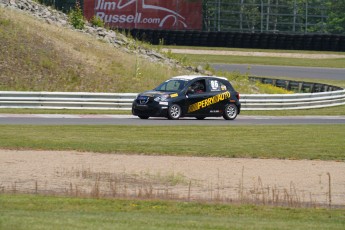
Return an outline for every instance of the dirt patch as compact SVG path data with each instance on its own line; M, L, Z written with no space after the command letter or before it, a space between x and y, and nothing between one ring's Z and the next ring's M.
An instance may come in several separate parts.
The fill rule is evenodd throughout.
M293 58L314 59L330 59L345 58L345 55L337 54L318 54L296 53L282 53L260 52L250 52L244 51L212 50L205 50L183 49L163 49L164 52L168 52L169 50L173 53L182 54L187 54L208 55L216 55L237 56L245 56L266 57L276 57Z
M276 203L303 204L301 203L328 205L331 201L331 205L345 205L345 162L297 160L259 159L187 157L107 154L66 151L24 151L0 150L0 192L25 192L81 195L141 197L198 200L235 201L248 201L258 203Z

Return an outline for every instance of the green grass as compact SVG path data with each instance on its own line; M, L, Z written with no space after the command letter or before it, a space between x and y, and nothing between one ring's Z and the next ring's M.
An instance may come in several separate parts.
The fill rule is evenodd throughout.
M248 66L253 65L269 65L290 66L313 67L341 68L344 68L345 64L345 58L329 59L310 59L294 58L272 57L257 57L243 56L221 55L213 55L209 54L207 55L185 54L173 54L178 58L186 58L192 63L213 63L236 64L248 64Z
M245 56L223 55L207 55L185 54L173 54L172 55L179 59L184 59L191 63L214 63L237 64L245 64L252 65L250 64L270 65L293 66L316 67L341 68L344 68L345 64L345 58L314 59L291 58L277 57L267 57ZM283 50L261 49L239 48L213 47L197 47L175 46L164 46L164 48L169 49L190 49L199 50L222 51L234 51L253 52L276 53L308 54L330 54L345 55L345 52L323 51L292 50Z
M130 153L154 155L173 155L196 156L225 157L268 158L301 159L345 160L345 148L344 144L345 136L345 125L301 125L263 126L259 125L251 126L233 126L227 126L120 126L99 126L95 125L83 126L41 126L19 125L0 125L0 148L17 149L62 150L71 150L110 153Z
M114 200L68 198L41 196L17 195L2 195L0 197L0 229L4 230L11 229L23 229L27 230L36 229L134 229L221 229L343 229L345 225L344 209L320 209L288 208L268 207L245 205L241 206L233 205L207 204L195 203L160 201Z
M327 51L322 51L302 50L289 50L269 49L263 49L243 48L222 47L213 47L193 46L184 46L164 45L157 45L153 47L159 47L161 50L162 48L169 49L187 49L198 50L202 50L229 51L236 51L251 52L255 52L276 53L296 53L301 54L299 53L306 54L332 54L345 55L345 52Z

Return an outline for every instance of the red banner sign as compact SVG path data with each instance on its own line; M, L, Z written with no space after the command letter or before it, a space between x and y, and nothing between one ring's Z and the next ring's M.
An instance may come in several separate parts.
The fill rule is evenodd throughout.
M202 0L84 0L84 15L89 20L94 16L98 17L104 21L108 25L113 28L126 28L149 29L185 30L202 30Z

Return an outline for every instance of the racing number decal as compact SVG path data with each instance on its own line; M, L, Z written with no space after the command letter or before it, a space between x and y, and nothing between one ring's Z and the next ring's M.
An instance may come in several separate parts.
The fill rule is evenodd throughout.
M222 101L227 99L230 98L230 92L223 92L225 93L221 93L209 98L203 100L195 103L189 106L188 111L188 113L191 113L203 108L204 108Z
M212 91L219 90L219 84L217 80L212 80L210 81L211 85L211 89Z

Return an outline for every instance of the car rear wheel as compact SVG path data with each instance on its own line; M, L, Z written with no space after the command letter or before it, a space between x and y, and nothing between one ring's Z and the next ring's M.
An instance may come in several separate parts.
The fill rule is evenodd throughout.
M234 104L230 104L226 105L224 110L223 117L224 119L229 120L233 120L237 117L238 111L238 109L236 105Z
M148 119L150 117L148 116L137 116L141 119Z
M170 106L168 110L168 119L175 120L179 119L181 117L182 111L180 106L176 104L174 104Z

